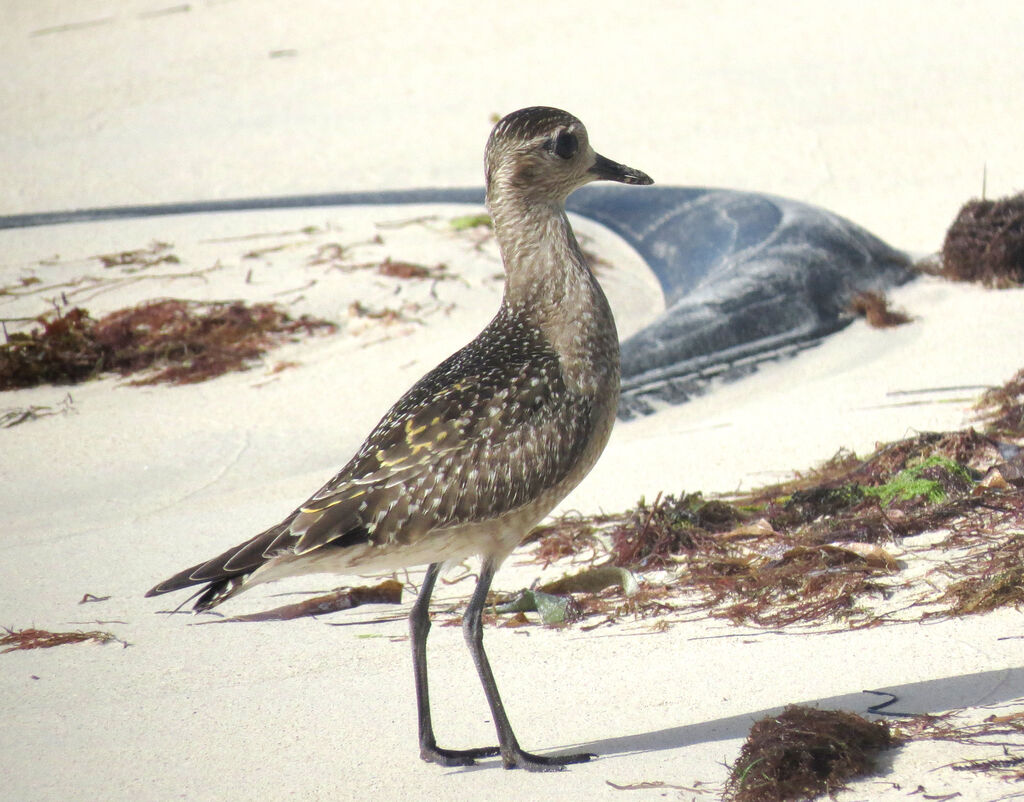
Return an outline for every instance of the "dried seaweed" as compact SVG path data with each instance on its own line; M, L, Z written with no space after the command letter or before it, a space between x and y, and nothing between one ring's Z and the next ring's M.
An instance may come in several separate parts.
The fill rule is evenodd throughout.
M290 620L302 617L312 617L349 609L368 604L401 604L402 584L396 580L390 579L373 586L342 587L330 592L296 603L281 606L273 609L250 614L245 614L206 623L253 622L275 620Z
M1024 552L1024 452L992 435L971 430L921 434L880 446L864 458L843 449L824 463L782 483L740 494L707 499L699 493L661 494L619 514L593 516L565 515L534 531L532 559L546 566L564 559L589 568L533 589L564 598L556 604L572 612L559 620L578 619L583 630L631 620L655 619L652 630L670 626L667 616L698 612L739 624L772 628L833 622L853 627L874 626L892 614L877 612L872 599L886 599L906 584L890 546L914 535L948 528L949 536L939 547L951 554L937 563L922 595L900 610L927 607L922 617L960 615L1019 604ZM517 627L530 623L521 599L508 608ZM1011 384L1002 397L1016 399L1018 391ZM628 570L630 582L607 581L608 577L623 577ZM512 598L495 595L491 607ZM452 609L450 624L458 623L457 608Z
M599 618L596 623L588 623L580 626L585 632L602 626L617 624L624 620L639 621L654 618L659 619L653 628L655 632L665 629L664 615L679 612L679 606L672 601L672 589L664 585L646 583L638 586L634 592L627 593L620 587L609 587L597 593L577 594L573 596L581 620Z
M947 278L960 281L975 281L991 287L1002 288L1024 285L1024 193L998 200L971 200L962 207L947 232L942 251L942 266L939 273Z
M900 742L934 740L976 747L985 747L991 750L999 749L999 757L971 758L948 764L953 771L993 774L1006 781L1024 781L1024 710L1007 714L987 716L982 722L963 724L954 723L956 712L939 715L924 714L899 723L893 736Z
M724 797L728 802L775 802L810 799L842 789L848 780L873 772L879 752L896 744L886 723L869 721L850 712L823 710L793 705L776 717L762 719L754 724L737 760L731 770Z
M845 451L809 476L820 481L808 487L808 476L798 476L793 482L730 497L733 502L761 505L774 529L790 532L798 526L808 527L801 537L813 537L819 542L851 541L866 542L884 542L930 530L963 513L975 503L970 495L974 487L972 475L999 458L999 450L994 440L971 430L946 434L926 433L881 446L871 456L861 459Z
M380 321L385 325L389 325L407 320L407 318L402 310L385 307L377 309L373 309L357 300L349 304L348 313L351 317L368 319Z
M121 268L123 272L134 273L161 264L180 264L181 259L169 251L173 246L169 243L154 241L149 247L107 254L98 255L94 258L98 259L104 268Z
M673 564L672 556L682 553L691 553L708 543L713 533L728 531L746 517L732 505L718 500L707 500L699 493L678 496L670 495L663 498L659 495L650 506L643 499L611 533L612 558L615 565L636 570L647 570L667 567Z
M771 501L786 497L803 490L811 490L827 487L833 487L843 483L848 475L863 464L863 460L850 450L843 448L836 452L833 456L809 470L795 471L792 479L754 489L741 494L735 494L729 498L737 503L754 508L760 507Z
M378 236L371 241L349 245L342 245L338 243L326 243L319 246L315 254L308 259L307 263L312 266L326 266L346 272L353 272L363 270L372 270L383 276L405 280L414 279L451 279L455 277L444 263L432 267L407 261L394 260L387 256L383 261L376 261L357 263L347 261L350 253L357 245L381 245L384 241ZM275 247L252 252L246 256L252 257L259 256L270 250L277 250L286 246Z
M535 528L526 542L538 541L539 545L534 554L534 559L545 567L556 561L575 558L586 553L593 559L601 543L597 535L600 526L607 522L608 518L596 516L588 518L575 514L560 517L551 523Z
M900 565L885 546L911 536L947 528L952 534L940 547L959 554L938 564L949 582L929 584L920 603L942 607L925 615L959 615L1020 603L1021 538L1013 533L1024 528L1024 452L990 434L969 429L950 433L924 433L881 446L864 458L844 450L814 469L796 475L792 480L742 494L706 499L700 493L660 496L615 516L562 518L537 532L535 557L546 565L562 557L603 561L657 578L685 607L738 623L769 627L840 621L852 626L868 626L882 621L867 603L870 598L887 598L900 584ZM583 615L604 615L608 621L622 616L607 613L618 591L611 588L590 604L584 595L575 596ZM993 401L999 414L1007 405L1019 403L1023 371ZM683 609L663 595L658 601L672 611Z
M378 273L388 277L404 279L449 278L449 274L446 266L442 264L432 267L409 262L392 260L388 257L376 267Z
M0 428L11 428L23 423L55 415L66 415L76 410L72 396L68 393L58 404L53 406L43 405L30 405L26 407L19 407L7 408L0 410Z
M1019 609L1024 607L1024 533L1012 532L1005 537L982 531L976 533L975 541L983 544L973 549L967 556L942 567L941 571L955 580L937 601L949 605L942 615L962 615L982 613L1009 606ZM1024 498L1019 493L1016 498L1016 510L1018 522L1024 519ZM955 533L960 543L964 541L964 531ZM949 542L957 542L952 537Z
M7 646L0 650L0 654L20 650L51 648L56 646L76 643L91 642L103 644L111 642L121 643L125 648L130 644L107 632L97 631L53 632L31 628L19 630L3 628L4 634L0 636L0 646Z
M890 307L888 299L883 293L872 291L864 291L853 296L849 305L849 310L854 314L865 318L868 324L875 328L887 328L902 325L911 322L912 318L906 313L900 310L894 310Z
M661 789L679 791L700 794L711 793L711 791L703 787L703 783L697 781L691 786L687 786L672 784L662 781L643 781L635 783L623 784L617 784L609 780L605 780L606 785L616 790L624 791L641 790ZM661 796L667 796L665 793Z
M724 581L719 568L726 562L719 560L713 565L694 564L685 575L687 579L704 590L705 600L702 605L712 608L712 615L740 624L777 628L790 625L849 619L860 613L858 602L869 595L885 596L886 588L875 579L889 575L891 559L872 560L854 550L830 545L804 546L796 544L774 559L769 556L752 557L729 577L730 581Z
M1021 370L1010 380L1002 386L985 392L979 400L977 407L986 433L992 436L1008 438L1024 438L1024 370Z
M897 563L878 543L934 528L977 503L968 469L947 454L969 461L977 450L994 450L986 438L969 432L950 435L923 435L886 446L864 460L843 452L818 469L785 484L743 496L706 501L698 494L669 497L650 506L641 501L610 533L615 563L635 569L676 568L679 586L698 597L693 605L736 623L775 627L832 620L872 620L859 606L864 598L888 595L888 583L880 581L897 571Z
M138 385L161 383L183 384L204 381L229 371L244 370L274 345L303 332L307 334L319 329L334 330L333 324L306 316L294 320L273 304L246 305L240 302L204 303L173 299L148 302L93 319L86 310L76 307L61 314L42 317L37 321L42 328L28 333L9 334L7 343L0 345L0 390L30 387L46 383L61 384L81 382L111 371L126 376L142 371L154 371L130 383Z

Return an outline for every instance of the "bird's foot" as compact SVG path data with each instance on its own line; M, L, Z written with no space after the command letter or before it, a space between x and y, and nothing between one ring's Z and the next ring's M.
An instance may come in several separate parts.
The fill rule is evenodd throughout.
M500 752L499 746L485 747L462 750L445 749L434 745L421 745L421 757L424 761L438 764L447 767L467 766L475 764L476 759L497 756Z
M528 753L518 748L508 750L502 751L502 760L504 768L509 769L518 768L534 772L548 772L564 770L566 765L586 762L596 757L595 753L582 753L554 756L545 756Z

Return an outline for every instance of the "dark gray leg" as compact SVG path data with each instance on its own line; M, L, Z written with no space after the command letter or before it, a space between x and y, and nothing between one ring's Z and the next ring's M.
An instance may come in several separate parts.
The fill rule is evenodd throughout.
M586 753L558 756L541 756L528 753L521 749L511 727L498 692L491 668L483 647L482 614L496 567L495 561L488 557L483 562L478 583L470 600L463 621L464 635L478 672L490 707L497 732L503 764L506 769L521 768L531 771L560 771L567 764L589 761L594 755Z
M472 765L475 759L499 754L498 746L464 750L448 750L437 746L432 726L429 699L426 658L426 642L431 624L429 617L429 603L441 564L436 563L429 566L419 593L410 613L409 620L412 643L413 659L419 726L419 739L421 759L445 766L459 766Z

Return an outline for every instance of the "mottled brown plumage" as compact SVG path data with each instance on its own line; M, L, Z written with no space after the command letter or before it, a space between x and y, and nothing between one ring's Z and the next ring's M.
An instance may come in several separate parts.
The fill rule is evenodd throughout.
M601 178L636 184L652 183L646 175L595 155L579 120L557 109L534 107L510 114L495 126L486 149L487 200L508 278L499 313L476 338L420 379L386 414L345 467L283 521L246 542L157 584L147 596L205 584L194 606L204 610L257 583L297 573L368 571L429 563L428 575L411 617L420 719L421 756L447 765L465 764L496 749L455 751L437 748L430 725L424 659L429 597L441 562L480 554L485 563L466 618L466 634L494 712L504 764L545 771L586 757L544 758L520 751L505 717L482 647L478 618L494 570L513 548L589 471L606 444L617 409L619 384L618 340L608 303L580 250L564 211L564 200L576 187Z

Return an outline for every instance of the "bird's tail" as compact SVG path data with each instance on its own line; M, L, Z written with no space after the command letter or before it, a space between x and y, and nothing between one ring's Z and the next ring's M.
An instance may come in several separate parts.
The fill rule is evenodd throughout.
M293 546L296 539L289 531L290 519L263 532L245 543L236 546L209 560L190 567L161 582L149 590L145 595L151 597L199 585L203 586L184 603L194 600L193 607L195 611L209 610L248 587L245 580L270 559Z

